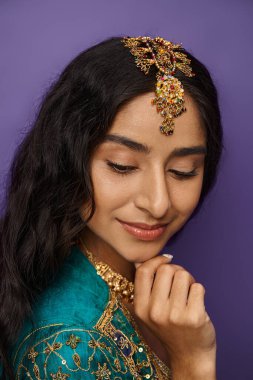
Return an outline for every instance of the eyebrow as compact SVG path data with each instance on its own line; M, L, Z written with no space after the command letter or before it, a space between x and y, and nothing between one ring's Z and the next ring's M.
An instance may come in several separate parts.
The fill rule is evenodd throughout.
M151 148L145 144L140 143L127 137L121 135L115 134L109 134L105 136L105 142L108 141L114 142L127 147L133 151L147 154L151 153ZM170 159L176 157L182 157L197 154L206 154L207 150L205 146L200 145L196 146L195 146L176 148L170 153L169 157Z

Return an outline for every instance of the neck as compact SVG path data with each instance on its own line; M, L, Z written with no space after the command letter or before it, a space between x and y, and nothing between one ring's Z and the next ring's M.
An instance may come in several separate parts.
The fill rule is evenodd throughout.
M128 281L134 282L135 272L135 268L134 264L128 261L123 257L103 240L93 233L87 226L81 236L81 240L85 245L90 252L94 255L96 259L103 262L107 264L116 272L120 274L125 277ZM82 251L86 251L81 242L80 247Z

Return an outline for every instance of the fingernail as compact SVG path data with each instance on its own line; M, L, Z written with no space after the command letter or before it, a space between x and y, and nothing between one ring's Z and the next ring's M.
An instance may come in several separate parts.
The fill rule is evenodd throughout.
M164 256L168 258L169 260L170 258L170 262L173 258L173 255L169 254L165 254L167 253L161 255Z

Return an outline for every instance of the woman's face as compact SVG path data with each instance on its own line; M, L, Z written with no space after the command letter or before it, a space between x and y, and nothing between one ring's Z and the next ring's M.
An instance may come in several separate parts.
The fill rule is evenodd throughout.
M205 137L197 107L191 98L185 94L185 104L187 111L174 119L175 124L174 135L164 136L159 129L163 119L151 102L155 94L151 92L135 98L118 112L104 142L96 150L91 161L91 173L94 189L94 196L96 207L95 213L88 223L86 232L92 236L93 246L98 246L102 249L115 252L123 258L130 262L143 262L157 255L170 238L186 223L198 203L202 187L206 144ZM151 227L157 224L165 224L165 227L147 231L137 227L129 227L121 222L133 223L143 223ZM181 173L186 173L184 177Z

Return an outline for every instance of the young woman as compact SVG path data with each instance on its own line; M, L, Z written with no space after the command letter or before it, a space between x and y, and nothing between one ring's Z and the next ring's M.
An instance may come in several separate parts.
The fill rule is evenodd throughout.
M187 51L175 45L172 60L163 47L164 40L160 39L161 50L131 50L123 43L121 37L114 37L101 42L78 55L65 69L44 98L34 125L17 150L12 165L6 198L6 208L1 220L0 271L1 285L0 296L1 307L0 314L2 379L138 379L215 380L216 348L215 329L205 309L204 300L205 289L185 268L171 263L171 256L159 254L171 237L180 230L200 206L214 183L222 150L222 130L216 89L206 67ZM164 87L157 75L159 68L174 65L175 57L183 59L179 52L186 54L185 66L176 64L170 78L170 92L161 100L167 102L177 85L182 93L177 109L168 114L155 107L155 98ZM195 76L188 75L184 69L189 62ZM164 134L160 126L169 123L170 132ZM150 70L146 75L140 69L140 61ZM152 53L152 62L147 60L148 53ZM145 39L138 46L145 47ZM155 40L150 39L149 49ZM163 61L163 66L154 64Z

